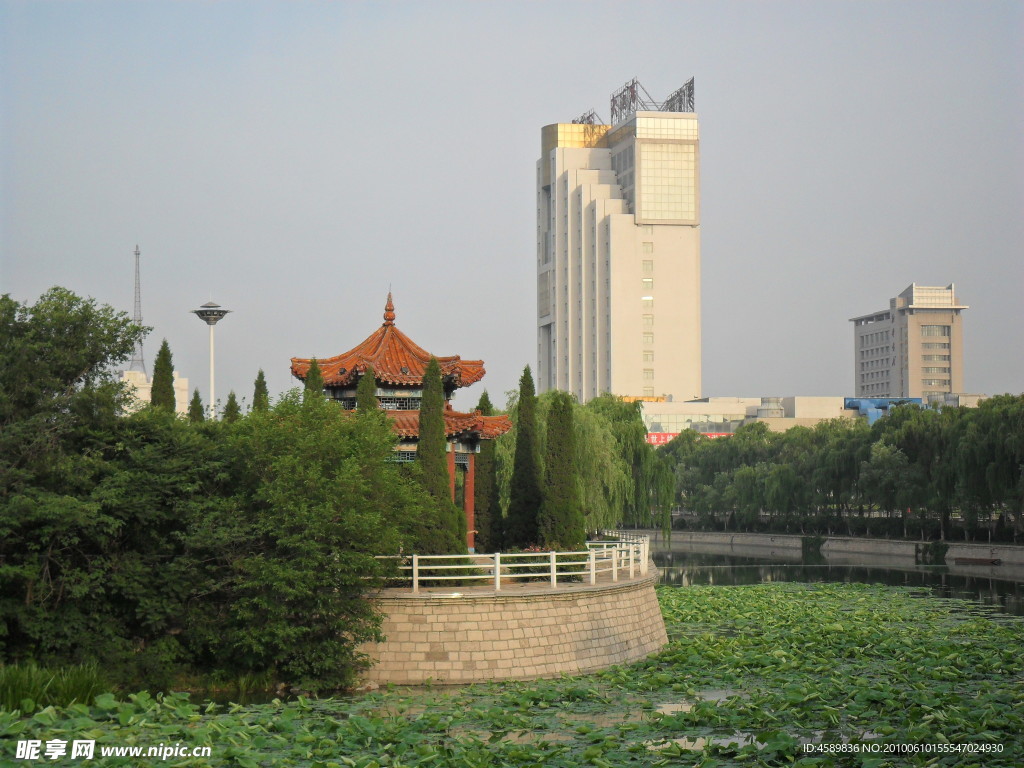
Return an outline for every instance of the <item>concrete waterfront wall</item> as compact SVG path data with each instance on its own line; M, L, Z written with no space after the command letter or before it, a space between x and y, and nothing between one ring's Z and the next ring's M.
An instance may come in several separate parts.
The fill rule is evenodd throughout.
M690 547L705 553L741 556L767 556L800 561L802 554L802 540L800 536L788 535L712 532L672 531L671 548L676 551ZM663 538L655 538L655 532L651 532L651 549L667 549L667 544Z
M650 536L652 551L695 549L705 553L744 556L766 555L783 560L787 559L802 560L801 536L743 533L672 531L671 544L657 531L646 531L646 535ZM845 565L912 566L927 559L924 550L930 542L844 537L824 537L819 552L828 564ZM946 541L945 563L954 575L1015 579L1024 577L1024 546L1005 544L986 544ZM999 565L956 563L957 558L980 560L1001 560Z
M423 592L414 597L409 590L383 590L376 603L385 616L382 630L387 639L384 643L367 644L362 649L377 662L363 677L369 682L409 685L426 683L461 684L497 680L533 679L591 672L618 664L639 660L659 650L668 640L654 589L659 577L653 564L647 576L624 582L589 585L580 584L553 590L542 585L508 592L474 589L456 593Z

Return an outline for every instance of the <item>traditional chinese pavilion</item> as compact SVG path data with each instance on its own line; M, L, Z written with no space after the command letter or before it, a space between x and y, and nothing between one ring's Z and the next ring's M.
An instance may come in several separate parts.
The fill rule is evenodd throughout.
M353 349L330 358L316 358L323 380L325 393L348 410L356 409L356 394L359 380L371 368L375 374L377 399L391 420L399 441L396 447L396 460L415 461L419 432L419 419L423 390L423 376L432 355L417 345L395 325L395 313L392 297L389 292L381 327ZM510 430L512 425L507 415L486 416L477 411L470 413L454 411L449 400L456 389L470 385L482 379L485 373L482 360L462 360L458 355L446 357L435 356L440 366L446 403L444 414L449 475L452 501L456 501L456 472L464 471L463 506L466 515L469 552L474 550L475 525L474 520L475 456L482 440L494 439ZM313 359L291 358L291 373L304 382Z

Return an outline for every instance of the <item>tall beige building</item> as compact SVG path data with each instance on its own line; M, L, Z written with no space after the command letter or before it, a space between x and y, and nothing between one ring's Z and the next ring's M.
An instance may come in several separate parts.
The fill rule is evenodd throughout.
M592 114L575 123L546 125L542 130L542 152L536 168L537 190L538 392L555 389L572 392L582 402L606 392L633 397L671 396L684 401L701 395L699 128L692 102L692 80L661 105L634 96L643 89L635 80L612 98L613 125L595 124Z
M958 302L953 284L943 287L912 285L890 301L889 309L850 319L854 324L855 395L859 397L910 397L927 399L931 396L963 392L963 356L962 311L969 307Z

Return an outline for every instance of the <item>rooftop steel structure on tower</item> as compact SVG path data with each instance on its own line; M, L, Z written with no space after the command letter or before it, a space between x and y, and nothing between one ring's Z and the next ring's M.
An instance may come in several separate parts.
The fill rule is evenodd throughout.
M135 262L135 284L133 321L137 326L142 326L141 298L140 279L140 250L137 244L134 252ZM144 359L142 337L140 336L135 348L127 370L134 371L140 371L146 375L146 369Z

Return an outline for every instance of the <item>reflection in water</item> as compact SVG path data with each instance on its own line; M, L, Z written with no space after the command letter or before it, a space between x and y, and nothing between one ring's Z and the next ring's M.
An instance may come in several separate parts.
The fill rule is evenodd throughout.
M780 582L798 582L811 583L836 582L882 584L922 588L937 596L974 600L1010 614L1024 615L1024 583L987 577L950 574L947 566L927 566L899 561L890 566L868 565L806 564L791 556L771 556L745 557L691 551L696 547L690 544L678 549L655 550L652 555L661 572L661 584L680 586L701 585L735 585Z

